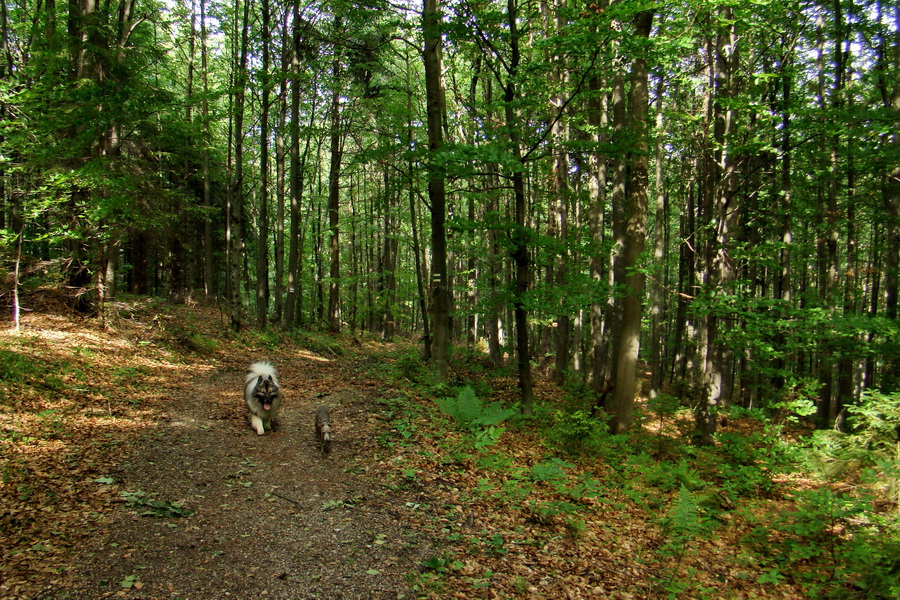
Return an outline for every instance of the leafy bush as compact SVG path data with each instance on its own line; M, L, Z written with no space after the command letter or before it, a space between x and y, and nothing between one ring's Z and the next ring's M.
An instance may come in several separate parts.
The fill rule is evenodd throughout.
M660 519L661 532L664 538L665 542L661 550L674 556L680 560L691 543L695 540L709 533L713 527L713 522L703 514L703 510L697 499L686 486L682 485L679 490L672 505L666 515Z
M865 393L861 402L858 406L847 406L847 412L849 413L854 432L852 438L853 443L858 446L863 447L875 452L895 452L897 443L900 439L900 392L888 396L873 389Z
M571 412L556 410L550 417L551 426L547 432L548 442L550 446L571 455L585 455L597 453L606 434L606 428L602 420L593 418L585 410L576 410Z
M548 483L558 490L564 485L568 477L565 470L573 467L574 465L558 458L552 457L532 466L530 472L531 479L536 482L544 482Z
M900 434L900 393L886 395L872 390L864 395L860 405L846 407L853 427L852 434L829 430L816 431L810 445L810 458L813 465L829 478L874 471L880 480L877 485L887 496L890 502L900 501L900 480L898 474L900 463L896 448Z
M816 403L821 385L816 379L810 378L796 380L790 380L787 385L788 393L780 401L776 402L771 406L778 412L781 421L798 422L800 417L806 417L816 413Z
M193 350L201 354L211 354L219 350L219 342L215 339L199 333L194 333L189 337L189 342Z
M406 379L413 382L418 382L427 371L427 366L418 353L409 353L399 356L395 362L394 367L399 378Z
M674 491L680 488L685 488L691 491L701 489L706 483L695 468L686 459L682 459L677 463L661 462L656 460L646 453L640 453L627 459L628 465L636 477L643 479L648 485L664 491Z
M810 597L845 598L857 597L878 598L897 598L900 588L900 533L895 526L882 521L874 522L869 514L871 498L836 494L828 486L797 493L798 510L778 512L769 522L760 522L743 541L756 551L757 559L769 569L765 575L769 580L791 578L805 583L810 589Z

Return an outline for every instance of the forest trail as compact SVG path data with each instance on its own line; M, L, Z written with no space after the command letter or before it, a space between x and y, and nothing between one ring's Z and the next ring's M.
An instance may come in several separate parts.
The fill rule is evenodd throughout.
M285 397L276 432L259 437L246 422L241 393L243 377L252 358L219 362L216 369L195 369L188 380L173 372L172 395L156 428L142 438L111 478L129 497L112 516L106 539L86 554L75 570L76 580L66 598L128 597L146 599L272 598L285 600L315 598L353 599L408 598L413 596L405 577L428 553L427 543L402 525L401 507L406 503L376 482L377 389L348 377L346 360L339 365L315 357L275 360ZM330 407L336 434L329 456L322 455L313 434L313 412L321 403ZM182 506L194 514L179 518L173 515Z

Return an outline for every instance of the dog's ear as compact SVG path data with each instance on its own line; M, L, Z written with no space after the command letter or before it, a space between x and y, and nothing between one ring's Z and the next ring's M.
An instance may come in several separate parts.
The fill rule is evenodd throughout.
M261 374L258 378L257 383L258 386L263 384L264 380L264 378Z

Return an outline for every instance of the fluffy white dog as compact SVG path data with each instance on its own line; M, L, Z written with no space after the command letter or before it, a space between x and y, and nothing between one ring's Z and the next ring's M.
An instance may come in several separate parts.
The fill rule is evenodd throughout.
M271 421L276 416L281 403L281 389L278 382L275 368L272 364L265 362L256 362L251 365L245 379L244 398L249 412L252 427L259 435L263 435L267 430L271 432Z

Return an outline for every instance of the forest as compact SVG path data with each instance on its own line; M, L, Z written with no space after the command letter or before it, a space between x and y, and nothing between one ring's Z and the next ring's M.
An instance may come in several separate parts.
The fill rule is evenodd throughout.
M139 296L204 304L227 316L222 330L408 343L438 392L465 404L468 393L453 387L469 366L510 374L516 391L504 400L524 422L549 418L551 384L578 399L556 423L582 453L586 439L639 435L649 420L684 417L680 440L694 453L737 443L728 422L752 417L778 438L789 425L804 443L871 476L883 511L867 512L865 543L900 544L896 521L900 448L900 6L878 0L791 1L515 0L424 0L423 5L389 0L68 0L1 1L0 26L0 268L4 316L15 330L46 294L55 294L70 312L105 328L120 317L119 303ZM876 544L867 558L885 578L876 585L855 580L840 589L878 598L900 593L897 558Z

